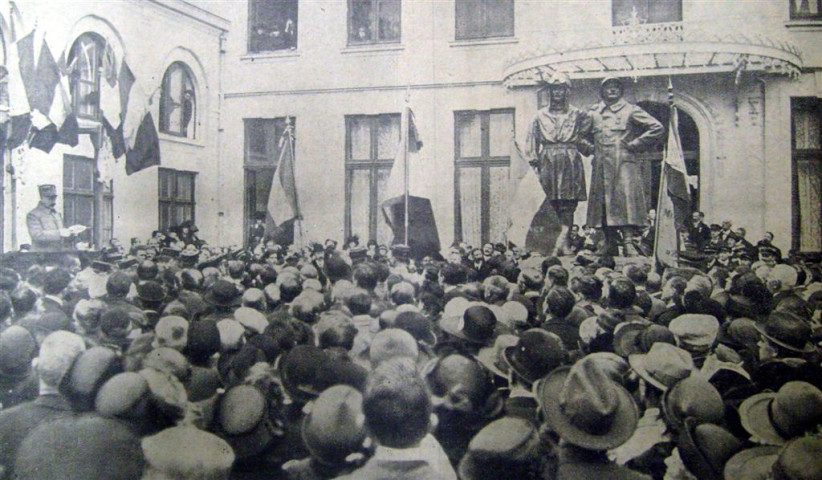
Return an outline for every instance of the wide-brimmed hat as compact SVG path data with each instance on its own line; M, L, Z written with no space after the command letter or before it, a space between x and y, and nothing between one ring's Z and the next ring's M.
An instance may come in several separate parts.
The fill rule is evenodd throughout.
M465 480L523 478L531 472L533 465L538 457L539 437L537 430L531 423L523 419L512 417L504 417L485 426L470 442L466 453L460 462L458 468L460 478Z
M793 381L785 383L777 392L767 392L754 395L745 400L739 407L740 418L743 428L751 435L754 442L767 445L782 445L792 438L798 436L815 427L822 421L822 391L807 382Z
M239 306L241 302L241 298L236 286L236 285L231 282L224 280L216 280L204 297L205 301L211 304L223 307L230 307Z
M441 329L447 333L471 343L483 345L487 344L493 336L497 321L496 317L492 310L484 305L475 305L467 308L461 316L444 317L440 323Z
M808 353L812 352L816 349L810 341L811 333L811 329L809 325L801 319L789 313L780 311L771 313L765 322L755 324L756 330L768 340L781 347L791 351L802 353Z
M764 480L769 479L772 468L778 457L780 448L775 446L758 446L740 451L731 457L726 463L723 472L724 480Z
M685 428L680 432L678 446L680 455L686 468L700 480L722 480L724 467L727 461L743 448L744 443L722 427L711 423L702 423L694 418L687 418L685 422Z
M477 358L481 364L494 374L503 378L508 378L508 374L510 368L504 357L504 348L516 346L519 341L519 337L511 334L502 334L496 338L493 346L481 348L477 354Z
M634 371L644 380L661 391L665 391L678 381L689 376L695 369L693 360L688 352L673 345L665 343L654 343L647 354L637 354L629 356L629 363Z
M556 369L537 385L536 397L547 422L561 438L574 445L593 450L607 450L621 445L631 437L636 429L638 418L638 408L631 395L624 387L610 380L594 362L583 362L569 368L563 367Z
M648 324L644 322L623 322L616 327L614 331L613 345L614 351L617 355L626 358L632 354L648 353L639 348L639 340L640 336L647 328Z
M810 480L822 478L822 438L818 435L810 435L793 440L782 449L772 469L773 478L779 480Z
M533 383L567 361L568 353L559 336L541 329L535 328L522 333L516 345L504 349L503 354L506 363L520 376L529 382Z

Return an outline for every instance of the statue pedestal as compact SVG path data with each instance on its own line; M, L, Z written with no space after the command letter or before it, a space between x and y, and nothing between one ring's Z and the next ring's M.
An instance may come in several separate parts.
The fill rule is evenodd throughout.
M546 198L540 207L532 222L526 238L526 250L539 253L543 255L550 255L555 247L557 238L561 231L561 225L555 210L548 199Z

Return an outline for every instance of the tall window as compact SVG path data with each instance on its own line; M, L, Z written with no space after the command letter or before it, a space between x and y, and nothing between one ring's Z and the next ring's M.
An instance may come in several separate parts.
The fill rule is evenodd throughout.
M480 39L498 37L508 37L514 35L514 0L456 0L456 21L455 38L459 40Z
M296 49L297 44L298 0L249 0L248 51L254 53Z
M509 215L508 211L510 150L514 131L514 111L510 109L483 111L459 111L455 113L455 238L476 245L490 241L494 242L503 241Z
M102 244L109 241L112 237L113 231L113 181L104 184L95 181L95 164L93 158L70 155L64 155L63 168L63 218L65 226L79 224L89 228L80 235L80 240Z
M183 62L173 62L166 71L163 78L160 108L160 131L171 135L190 138L196 138L197 113L196 108L196 97L192 75L190 70Z
M673 22L682 22L682 0L613 0L612 5L612 25L617 26L643 24Z
M807 19L822 20L822 0L789 0L790 18L797 20Z
M382 114L380 115L358 115L346 116L346 212L345 233L346 237L356 234L361 238L375 239L381 243L389 243L392 239L392 232L379 210L380 204L386 200L385 193L391 169L399 142L400 132L400 114Z
M194 172L176 170L164 168L159 168L159 229L166 230L179 225L188 220L195 222L195 193L196 173Z
M100 114L100 79L104 64L104 56L113 54L111 49L106 50L106 41L97 34L85 33L76 40L70 51L68 62L69 68L73 107L78 117L83 118L97 120ZM108 65L112 64L110 57Z
M274 173L277 166L281 151L280 141L286 128L286 117L277 118L261 118L245 119L245 209L244 230L247 242L249 229L257 218L265 218ZM292 126L295 127L295 119L291 117Z
M822 252L822 101L814 97L792 99L792 152L793 202L792 209L793 231L792 248L801 252Z
M348 0L348 18L349 44L391 43L400 41L401 19L401 0Z

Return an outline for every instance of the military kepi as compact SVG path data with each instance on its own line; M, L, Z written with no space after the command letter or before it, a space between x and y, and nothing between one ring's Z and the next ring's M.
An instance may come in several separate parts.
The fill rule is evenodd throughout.
M40 198L54 197L58 197L57 193L56 186L52 184L43 184L38 186Z

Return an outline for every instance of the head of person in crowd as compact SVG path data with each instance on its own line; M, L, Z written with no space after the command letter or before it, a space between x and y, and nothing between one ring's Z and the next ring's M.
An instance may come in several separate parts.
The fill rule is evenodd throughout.
M34 367L38 375L40 386L40 394L57 393L59 387L62 380L69 372L75 360L86 348L85 343L81 337L73 333L61 330L49 334L40 345L38 355L34 362Z

